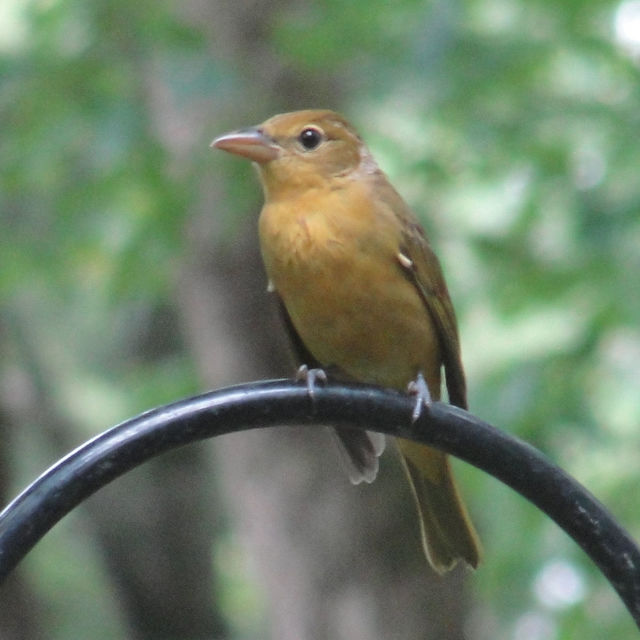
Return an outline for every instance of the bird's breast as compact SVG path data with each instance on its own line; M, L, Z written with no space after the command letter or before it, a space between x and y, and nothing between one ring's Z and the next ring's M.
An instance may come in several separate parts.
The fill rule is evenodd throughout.
M437 337L428 313L415 287L406 276L398 259L398 235L391 221L377 218L368 211L345 211L339 201L331 208L318 209L310 202L306 206L266 205L260 217L260 240L267 274L284 303L295 327L306 347L323 366L334 366L356 380L403 388L420 370L439 387L440 354Z

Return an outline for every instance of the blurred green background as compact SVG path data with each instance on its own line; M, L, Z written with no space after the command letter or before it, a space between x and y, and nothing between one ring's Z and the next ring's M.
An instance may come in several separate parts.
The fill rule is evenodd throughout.
M640 524L640 0L470 0L321 2L237 0L2 0L0 20L0 489L4 503L66 451L117 422L156 405L229 383L291 374L285 343L265 289L254 229L262 195L248 164L208 148L209 140L226 130L260 122L276 112L325 106L341 111L357 126L384 170L422 219L443 264L459 317L473 413L533 443L585 484L637 538ZM149 463L100 492L48 534L0 591L0 638L68 638L241 639L443 638L545 640L636 637L635 626L612 590L572 541L519 496L477 471L457 463L461 486L485 543L485 562L477 572L440 579L431 575L421 558L413 508L393 453L386 454L380 479L370 487L351 488L322 432L283 430L243 434L187 448Z

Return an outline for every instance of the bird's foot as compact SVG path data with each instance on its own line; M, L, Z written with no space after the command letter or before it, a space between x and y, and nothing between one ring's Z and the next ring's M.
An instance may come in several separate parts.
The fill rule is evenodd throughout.
M432 402L432 398L425 380L421 372L419 372L415 380L410 382L407 389L408 393L416 398L416 400L411 418L414 424L420 417L423 407L428 407Z
M311 400L315 400L315 389L318 383L319 384L325 385L327 381L327 374L322 368L310 368L306 365L302 364L297 370L295 380L301 382L305 382L307 387L307 392Z

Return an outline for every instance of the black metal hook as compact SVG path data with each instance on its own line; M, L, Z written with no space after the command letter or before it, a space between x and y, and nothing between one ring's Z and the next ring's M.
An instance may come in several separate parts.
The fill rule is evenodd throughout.
M489 473L524 496L550 517L580 545L610 582L640 628L640 549L629 535L594 497L574 479L534 448L482 421L465 411L441 402L433 402L412 425L413 398L401 393L372 386L351 384L318 386L311 404L306 386L284 380L248 384L225 388L148 411L106 431L67 455L31 484L0 513L0 581L4 578L53 525L82 501L117 477L154 456L190 442L246 429L283 425L341 424L385 433L429 444L454 455Z

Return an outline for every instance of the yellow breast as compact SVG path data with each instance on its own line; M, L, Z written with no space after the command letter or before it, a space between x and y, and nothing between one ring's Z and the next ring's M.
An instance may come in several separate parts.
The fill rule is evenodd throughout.
M365 192L350 193L348 199L337 190L321 195L311 190L305 198L297 198L295 208L288 202L267 203L263 209L260 220L261 247L268 276L284 303L295 327L306 347L323 366L334 366L354 379L402 389L422 370L431 388L439 389L441 359L436 335L428 313L414 286L407 277L398 259L399 235L398 222L386 213L373 211Z

